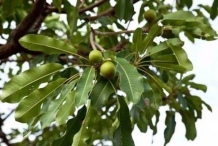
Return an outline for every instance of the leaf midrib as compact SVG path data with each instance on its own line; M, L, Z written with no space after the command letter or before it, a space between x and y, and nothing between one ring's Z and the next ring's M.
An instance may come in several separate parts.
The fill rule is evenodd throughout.
M171 46L170 42L167 41L168 46L169 46L174 53L177 60L179 64L179 65L183 66L182 65L179 58L178 57L176 52L175 51L173 46Z
M37 103L33 105L31 109L30 107L26 112L23 112L25 113L20 116L21 117L27 113L37 105L41 102L47 97L54 91L61 86L63 85L61 83L60 85L55 88L55 89L50 92L45 96L43 97L45 98L40 98L42 99L37 102L35 102Z
M20 42L24 42L28 44L32 44L35 45L48 47L53 49L56 50L69 53L70 54L74 55L76 53L70 52L67 50L62 50L62 49L51 46L49 46L45 44L41 45L43 44L33 43L35 42L30 43L25 41L22 41Z
M130 88L132 96L133 99L134 95L133 97L133 91L132 87L130 83L131 83L128 77L128 75L125 71L121 64L119 63L118 63L124 72L127 78Z
M104 87L103 90L102 89L95 103L95 107L98 102L102 94L106 88L109 82L107 82Z
M91 75L90 75L92 71L93 67L92 69L91 67L87 77L84 88L83 89L82 96L80 97L83 97L87 84L88 80ZM80 105L82 98L80 98L79 102L79 106Z
M20 88L11 93L12 94L7 95L4 99L14 94L18 91L23 89L27 87L33 83L38 81L50 75L55 73L56 72L61 71L59 70L64 69L62 68L60 69L55 71L45 75L46 76L43 76L39 78L36 79L38 80L35 80L29 83L24 86L23 86Z

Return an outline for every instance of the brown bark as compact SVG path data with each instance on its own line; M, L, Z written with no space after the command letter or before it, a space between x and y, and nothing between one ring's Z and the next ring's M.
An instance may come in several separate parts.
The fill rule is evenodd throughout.
M0 59L4 59L10 56L19 52L28 51L22 47L19 43L18 40L27 33L29 29L33 26L39 16L41 15L45 5L46 0L36 0L36 1L32 9L29 13L24 19L17 27L17 28L12 31L10 35L11 39L11 40L4 45L0 46Z

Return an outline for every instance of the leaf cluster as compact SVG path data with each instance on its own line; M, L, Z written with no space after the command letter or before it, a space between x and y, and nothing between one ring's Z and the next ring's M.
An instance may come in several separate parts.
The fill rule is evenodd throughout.
M17 103L18 105L15 111L15 117L16 121L29 124L25 132L26 139L16 144L37 145L67 146L71 145L76 146L93 145L97 142L103 144L108 141L118 146L134 146L134 141L131 135L135 125L139 128L141 132L146 132L149 126L153 131L153 135L157 134L157 126L160 114L159 107L167 106L165 123L166 127L164 133L165 145L169 142L173 135L176 125L175 117L180 114L186 129L186 138L193 141L197 135L195 123L202 118L203 105L212 112L212 108L199 97L191 93L192 88L206 92L207 86L193 82L195 74L185 74L192 70L193 66L184 48L184 43L180 37L183 32L187 38L194 43L196 38L208 41L215 40L217 35L200 9L191 10L192 0L181 1L176 3L177 11L172 12L173 6L166 4L162 0L148 1L142 1L139 9L135 12L134 7L137 0L117 0L114 8L108 0L90 1L77 1L76 5L72 5L69 1L53 0L51 6L47 7L46 16L42 21L44 25L37 30L29 30L27 34L19 39L18 44L30 52L23 52L15 55L16 66L19 68L17 73L13 73L11 68L8 74L11 79L4 85L0 98L1 102ZM32 6L33 2L23 3L19 0L12 4L12 9L8 10L10 0L3 2L0 11L2 12L0 21L7 22L10 26L15 20L17 24L25 17ZM100 75L100 66L106 59L116 64L116 72L114 78L106 79ZM89 54L94 48L101 51L103 55L103 61L95 64L89 61ZM158 19L148 24L143 18L144 11L149 8L155 10ZM131 23L134 13L138 13L138 23L143 25L130 31L125 23ZM214 13L218 13L213 8L218 6L214 1L212 8L202 5L198 5L211 13L211 18L215 18ZM0 26L0 34L10 34L12 28ZM22 70L24 62L28 62L29 69L23 72ZM29 133L33 133L36 138L33 142L29 140ZM67 22L61 21L61 13L65 13ZM94 24L100 24L97 28L93 30ZM187 7L187 11L182 10ZM154 122L152 117L156 117ZM5 62L10 62L10 59Z

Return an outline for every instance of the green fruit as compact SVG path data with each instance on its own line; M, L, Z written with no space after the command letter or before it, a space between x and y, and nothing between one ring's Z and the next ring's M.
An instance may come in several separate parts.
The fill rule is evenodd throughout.
M115 66L112 62L108 61L107 61L103 63L100 68L100 72L102 76L108 79L110 79L114 77L115 75L116 70Z
M153 22L156 18L156 12L154 10L150 9L150 10L144 12L144 19L149 23Z
M89 61L93 63L100 63L101 62L103 57L102 58L102 53L98 50L94 50L90 52L89 55Z

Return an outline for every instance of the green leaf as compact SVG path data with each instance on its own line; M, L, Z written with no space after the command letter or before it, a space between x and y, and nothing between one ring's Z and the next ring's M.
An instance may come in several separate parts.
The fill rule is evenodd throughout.
M194 79L195 78L195 74L191 74L187 76L182 79L181 82L185 83L189 81Z
M23 1L21 0L15 0L17 1L9 0L4 0L2 6L2 13L1 11L2 14L5 18L9 16L13 15L17 7L22 4Z
M148 70L145 71L144 69L144 73L148 75L149 77L150 78L155 81L155 83L159 86L163 88L169 93L173 92L172 91L170 87L169 87L163 82L155 75L150 71Z
M180 66L181 66L187 69L187 71L191 71L193 68L193 66L191 62L188 58L187 54L182 48L178 46L174 46L174 45L168 42L168 45L174 53Z
M77 26L77 21L79 17L79 13L78 8L71 5L70 2L66 1L64 1L64 8L67 14L67 20L70 27L70 33L71 33L75 32L73 31L76 30Z
M127 94L127 98L135 104L138 103L144 90L143 85L142 79L143 79L141 74L139 74L135 67L132 65L126 60L122 58L118 58L116 59L117 65L117 71L119 72L120 76L120 86L121 90L125 92Z
M103 26L112 25L113 24L113 20L108 16L105 16L98 18L98 22Z
M52 96L52 93L59 88L66 79L61 78L57 80L50 83L46 86L43 88L38 89L34 91L28 96L22 100L16 109L15 113L15 117L17 121L24 123L26 123L30 122L31 119L36 116L40 113L40 109L42 104L44 100L50 96Z
M181 40L177 38L172 38L174 39L168 39L166 43L166 41L161 43L160 44L156 46L151 48L151 49L147 51L145 57L150 56L154 54L158 53L167 49L169 49L169 45L168 47L167 42L169 42L176 46L179 46L184 44Z
M162 101L162 97L161 92L163 92L163 91L159 89L157 83L155 83L155 81L153 79L149 78L147 80L149 84L149 86L150 86L152 90L150 92L150 88L147 92L144 93L151 93L149 94L148 94L144 97L147 97L149 99L150 105L151 106L155 109L159 109L157 108L161 105Z
M61 65L56 63L52 63L50 64L46 64L36 67L30 69L20 74L15 76L5 85L1 95L0 94L0 99L4 102L14 103L18 102L25 96L29 94L35 89L43 82L44 82L48 81L49 77L55 73L61 70L64 67Z
M77 107L83 104L85 104L85 103L89 96L89 92L92 90L93 86L94 86L93 81L95 77L95 71L93 67L89 67L85 69L77 84L75 95L75 103Z
M208 91L207 90L207 86L202 84L199 84L192 82L187 83L191 86L189 87L191 87L198 90L202 90L204 92Z
M198 115L198 112L202 113L201 112L203 108L202 105L202 104L206 106L208 110L212 112L212 108L199 97L197 96L186 96L187 102L188 100L189 107L190 107L195 110L197 111L197 118L201 118L201 115Z
M113 87L111 85L110 81L103 78L100 78L95 85L90 95L91 103L92 106L97 109L100 108L107 102L109 95L113 93L114 91Z
M193 0L187 0L185 1L188 8L190 9L193 3Z
M211 8L210 17L211 19L215 19L217 17L218 9L218 1L216 0L214 0L214 1Z
M61 11L62 0L53 0L52 4L57 8L60 13Z
M178 99L178 103L181 104L181 105L183 109L187 109L188 107L187 100L184 96L183 98L183 94L179 92L177 97Z
M197 134L196 133L195 119L194 114L193 112L185 110L181 110L180 113L182 117L182 121L184 124L186 128L186 138L189 140L194 140Z
M207 103L202 100L202 103L206 106L208 110L212 112L212 110L211 106L207 104Z
M172 137L173 133L174 135L176 125L175 116L175 112L171 111L166 111L166 115L167 115L165 122L166 128L164 131L164 135L165 141L164 145L165 145L169 142Z
M59 108L56 116L56 121L60 124L64 124L70 112L73 112L75 107L74 103L75 101L74 97L75 93L74 87L78 80L77 79L72 81L71 81L63 90L60 96L61 99L62 95L66 100L66 101L63 106Z
M121 20L124 19L125 21L126 22L131 20L134 13L133 0L117 0L117 4L115 6L115 14L117 17L117 18Z
M119 107L117 113L117 117L119 121L119 125L115 131L114 132L113 138L114 140L114 145L117 146L133 146L135 145L131 135L132 131L132 125L130 119L129 110L127 105L125 101L122 97L118 97L119 105Z
M65 124L66 121L69 115L74 113L75 109L75 100L74 95L75 97L75 93L74 91L72 92L68 94L67 93L66 101L62 107L61 106L57 113L56 118L57 123L61 124Z
M134 105L133 106L131 110L131 114L133 118L135 123L137 123L137 125L140 131L144 133L146 133L148 128L148 121L146 117L146 112L141 110L138 106Z
M204 34L207 35L209 34L209 38L211 36L217 36L217 32L210 26L206 24L200 24L199 27L201 29L202 33L206 33ZM216 39L211 39L214 40ZM207 38L208 37L206 37L206 38Z
M173 70L181 73L185 73L187 69L182 66L177 65L168 63L153 63L154 66L160 68L164 69L165 70Z
M73 138L75 134L79 131L82 125L84 118L85 118L87 109L86 106L83 106L78 112L78 113L76 117L69 120L68 119L67 126L67 130L63 137L60 138L52 142L52 146L71 146L71 145L73 142Z
M171 13L169 13L165 15L163 15L163 19L162 22L164 25L179 26L183 25L188 20L195 20L196 17L191 13L193 12L187 11L182 11L181 10Z
M133 35L133 39L132 50L137 53L139 52L142 53L143 47L143 43L142 38L143 40L142 35L142 29L141 28L137 28L134 33Z
M76 54L76 49L71 45L65 42L60 40L54 39L53 38L42 35L39 35L29 34L27 35L26 35L19 40L19 42L24 48L35 51L41 51L47 54L69 54L73 55Z
M153 134L154 136L157 132L157 125L159 121L160 115L160 113L157 109L155 114L156 118L155 117L156 121L153 129Z
M73 138L73 142L72 146L85 146L87 145L86 141L88 140L90 136L88 132L89 128L90 128L89 125L88 126L90 120L94 120L95 122L97 112L90 106L90 102L92 101L88 100L87 110L88 108L84 121L83 119L82 125L79 131Z
M50 104L48 109L46 113L40 118L41 124L42 129L44 129L44 128L49 126L54 120L57 112L62 105L62 104L65 100L66 98L74 87L74 84L75 86L77 80L72 81L70 84L64 86L64 88L61 93L59 98L55 100L53 100Z
M158 24L156 24L152 26L148 34L143 41L143 46L144 46L141 53L142 53L152 44L155 37L160 34L160 33L162 29L162 27L157 25Z
M193 43L195 42L195 40L191 33L186 31L185 33L184 33L187 38Z
M141 109L136 105L133 105L130 111L130 114L133 119L133 122L136 123L138 122L140 117L140 113Z
M31 122L28 123L28 130L23 133L23 136L26 137L28 135L37 128L37 123L38 125L39 120L43 114L43 113L40 114L36 116L37 117L32 118Z
M151 62L157 63L155 62L160 63L167 63L178 64L177 60L175 56L176 55L170 54L162 54L164 55L161 54L156 56L154 55L150 57L152 58Z

